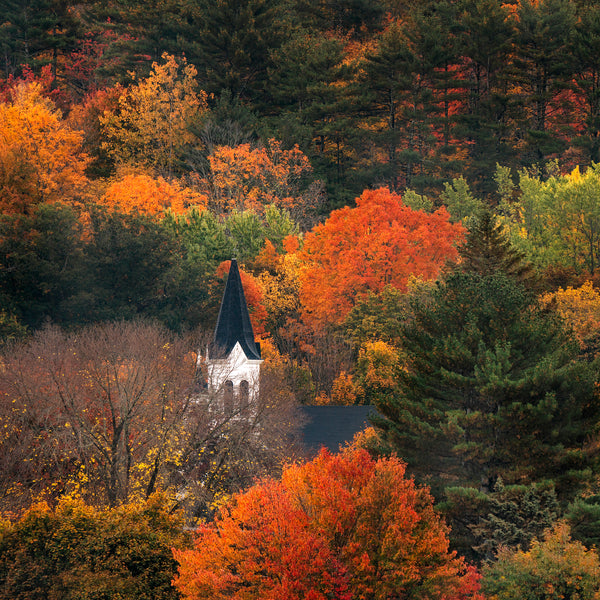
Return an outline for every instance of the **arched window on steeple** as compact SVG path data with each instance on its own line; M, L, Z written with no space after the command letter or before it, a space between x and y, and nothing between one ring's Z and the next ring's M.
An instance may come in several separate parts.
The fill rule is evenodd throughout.
M224 382L223 397L223 410L226 415L232 415L234 408L234 386L232 380L228 380Z
M247 380L241 380L239 387L239 404L240 412L244 415L248 413L249 405L249 384Z

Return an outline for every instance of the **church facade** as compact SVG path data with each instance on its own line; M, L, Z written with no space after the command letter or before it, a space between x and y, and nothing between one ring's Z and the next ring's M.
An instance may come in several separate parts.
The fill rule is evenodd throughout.
M260 345L256 342L243 289L237 261L233 258L230 268L221 304L213 339L206 352L206 372L208 393L222 396L227 410L228 405L249 406L258 398L261 358Z
M217 401L217 405L225 415L244 417L253 414L258 399L260 372L262 361L260 347L255 339L238 266L235 258L231 264L213 337L204 357L199 356L199 364L205 360L205 383L209 396ZM309 456L316 454L323 446L334 453L352 440L355 434L367 427L374 410L372 406L298 406L296 440Z

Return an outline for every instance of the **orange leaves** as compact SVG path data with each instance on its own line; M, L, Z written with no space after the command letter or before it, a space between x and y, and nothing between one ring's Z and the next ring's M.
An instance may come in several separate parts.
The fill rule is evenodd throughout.
M308 528L308 515L296 505L283 487L268 482L254 487L244 494L236 497L235 504L223 512L213 525L204 526L198 531L194 550L174 552L180 564L179 574L174 583L185 598L236 599L248 598L280 600L305 599L324 600L330 597L350 599L341 566L325 543Z
M147 175L126 175L109 186L102 198L101 202L114 209L128 213L137 211L147 214L156 214L161 213L168 209L177 214L183 213L186 209L192 206L204 208L206 200L204 196L187 188L183 188L176 181L169 183L160 177L154 178Z
M380 291L388 284L405 291L410 275L417 275L427 279L436 278L444 262L457 256L456 244L462 237L464 229L460 224L450 224L446 210L442 208L430 215L402 205L401 197L385 188L375 190L366 190L356 202L356 208L347 207L334 211L325 223L317 226L306 236L301 256L306 265L302 273L302 286L301 297L306 317L315 324L340 323L360 297L365 297L368 291Z
M234 498L213 523L198 530L194 550L174 551L181 568L174 583L187 600L202 598L325 598L329 597L382 599L392 597L467 598L477 591L471 576L465 577L465 564L448 551L446 530L435 513L430 494L405 477L404 464L396 458L373 460L366 451L350 448L341 454L332 455L324 451L310 463L285 468L281 481L266 480Z
M282 150L279 142L271 138L266 148L251 148L250 144L242 144L236 147L220 146L209 156L211 171L210 181L205 181L204 185L209 186L211 199L214 208L219 212L230 212L234 210L253 209L260 213L266 205L274 204L279 208L291 209L298 200L298 182L312 171L309 161L299 149L297 145L290 150Z
M31 205L46 201L71 200L81 194L81 188L88 183L84 173L89 160L81 150L83 137L81 133L70 128L47 98L43 97L40 85L36 83L20 84L15 90L12 102L0 103L0 188L1 194L0 209L6 212L26 212Z

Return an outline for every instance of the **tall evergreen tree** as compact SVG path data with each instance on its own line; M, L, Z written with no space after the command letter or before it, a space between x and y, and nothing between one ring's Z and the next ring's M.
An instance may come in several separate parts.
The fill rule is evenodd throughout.
M199 58L196 65L202 82L202 86L206 91L218 94L228 89L233 97L240 97L246 101L265 101L265 95L268 69L272 64L272 52L280 46L284 39L285 34L281 0L201 0L198 5L197 19L199 51Z
M81 224L75 211L61 204L39 204L31 215L0 215L0 306L11 313L24 325L32 329L39 327L48 319L62 324L73 318L74 296L84 287L85 273Z
M458 19L455 4L445 0L436 0L413 11L412 17L408 22L392 21L378 39L378 43L374 50L367 52L362 70L367 120L371 131L372 155L379 158L379 164L372 168L372 179L378 184L384 184L395 190L405 187L415 188L421 191L455 174L451 140L456 120L451 109L452 102L458 98L456 91L463 85L456 77Z
M376 424L382 429L384 440L404 458L417 474L433 473L439 478L431 483L465 485L490 490L499 476L507 483L525 483L553 478L562 497L573 493L589 473L588 469L598 458L589 442L598 428L600 409L596 397L594 365L576 362L577 348L556 316L540 309L534 297L518 282L500 271L487 275L457 271L440 284L431 297L413 306L413 313L403 329L401 343L406 356L405 372L401 375L399 392L379 401L378 408L384 418Z
M361 167L359 159L362 136L356 126L356 115L360 108L354 77L356 69L354 65L349 63L345 48L347 40L342 37L319 35L301 31L285 42L274 56L274 65L269 72L269 88L272 100L271 107L273 114L267 121L277 132L277 137L290 146L297 142L309 158L317 176L323 179L328 186L328 191L334 203L349 204L366 186L364 181L357 182Z
M584 130L579 137L578 143L584 150L586 155L584 161L588 163L600 162L600 6L596 5L592 6L586 5L579 12L579 17L575 26L572 51L574 59L576 89L584 101L584 110L582 122Z
M293 12L302 23L304 28L320 33L334 31L350 33L353 37L364 37L374 31L379 25L384 14L385 8L380 0L346 0L342 2L338 0L293 0Z
M0 65L0 73L4 72L4 76L13 75L20 75L23 67L27 65L35 70L50 63L55 80L58 73L59 58L75 48L81 32L81 23L77 18L71 2L64 0L5 0L2 4L2 24L0 28L0 46L3 56Z
M195 3L188 0L147 0L143 2L115 2L104 0L87 0L82 16L88 26L92 31L104 34L112 41L104 51L102 63L99 69L104 77L114 80L127 81L132 71L142 78L149 73L153 61L159 61L165 52L176 57L185 56L189 64L195 64L199 57L197 22L198 8Z
M461 73L465 80L463 104L458 126L460 138L468 143L469 158L465 165L470 180L480 192L489 192L494 184L489 175L497 161L504 165L512 152L508 143L510 108L507 84L507 67L512 46L513 28L509 22L507 6L494 0L465 0L462 4L460 13L461 29L458 42L460 54L463 58Z
M465 243L459 250L461 258L460 269L466 272L474 273L483 276L489 276L501 272L526 285L534 283L534 273L530 264L525 260L525 256L513 247L502 231L502 226L498 224L490 211L484 211L472 224Z
M412 185L413 176L422 163L422 157L419 151L423 141L425 113L423 104L424 82L418 74L418 59L413 52L407 32L407 25L393 21L379 37L377 48L366 55L364 67L364 77L373 128L373 144L384 151L386 158L385 164L379 166L376 176L394 191L399 191L403 187Z
M565 141L560 139L556 125L568 124L569 111L565 100L559 95L568 87L573 71L573 58L570 48L576 17L573 4L568 0L543 0L539 2L523 0L519 5L515 23L515 43L516 53L513 60L515 92L515 100L523 105L524 111L519 124L520 136L526 138L527 144L521 158L524 163L539 162L550 154L562 151Z

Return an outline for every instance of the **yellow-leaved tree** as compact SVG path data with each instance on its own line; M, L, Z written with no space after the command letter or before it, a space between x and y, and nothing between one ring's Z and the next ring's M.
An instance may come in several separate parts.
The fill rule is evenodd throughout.
M162 64L153 63L152 71L148 77L129 87L120 97L118 110L106 113L100 118L107 140L103 147L117 163L137 162L156 169L160 174L171 175L183 148L196 140L190 130L190 124L208 109L206 92L198 90L195 66L187 64L185 58L178 59L164 52Z
M89 159L82 150L83 134L71 128L48 98L44 97L39 82L21 83L12 90L8 101L0 103L0 211L7 213L27 213L36 205L43 202L68 201L80 198L88 183L85 172Z
M541 298L542 303L547 306L554 303L559 314L568 324L572 329L575 336L585 350L591 350L598 342L598 333L600 329L600 292L593 285L590 280L577 288L569 286L565 289L560 288L555 292L544 294Z

